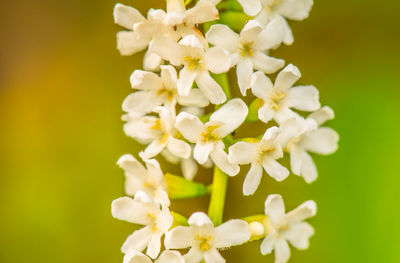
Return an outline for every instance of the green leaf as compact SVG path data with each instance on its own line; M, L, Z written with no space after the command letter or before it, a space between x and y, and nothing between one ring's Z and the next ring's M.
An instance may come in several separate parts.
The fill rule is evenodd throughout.
M165 175L165 179L167 183L167 192L170 199L176 199L195 198L204 196L209 193L209 192L206 186L200 183L193 182L185 179L185 178L167 173Z

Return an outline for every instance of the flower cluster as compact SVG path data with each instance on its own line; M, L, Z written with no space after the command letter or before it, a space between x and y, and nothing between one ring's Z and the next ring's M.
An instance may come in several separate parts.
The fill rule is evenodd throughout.
M266 198L264 213L223 221L223 211L228 177L237 175L244 165L251 164L243 183L243 194L249 196L256 192L264 173L279 182L285 180L291 173L303 177L308 184L317 179L317 168L309 152L325 155L336 152L339 137L334 130L321 125L334 117L332 108L320 105L318 89L311 85L294 85L301 77L299 69L291 64L286 65L283 59L271 57L268 52L284 44L293 44L293 35L287 20L302 20L308 17L314 0L236 0L185 0L166 0L166 10L152 9L144 17L137 9L118 3L114 9L114 22L126 29L117 33L117 47L122 55L132 55L144 50L143 70L135 70L129 79L134 92L127 97L122 104L125 133L146 147L138 154L142 161L129 154L123 155L117 163L125 172L125 196L112 202L112 215L116 218L141 226L130 235L123 245L124 263L149 262L194 262L226 262L218 250L260 240L260 253L268 254L274 251L276 263L286 263L290 256L289 244L298 249L307 249L315 229L304 220L317 214L315 201L307 201L286 214L282 196L272 193ZM188 218L170 209L171 200L204 196L211 195L208 213L195 212ZM266 126L265 132L255 137L238 138L234 133L246 122L259 122ZM198 165L214 169L212 185L206 186L193 180L197 174ZM181 167L182 176L162 172L158 157ZM230 84L227 71L236 71L236 83ZM280 161L287 154L290 158L290 167L283 166ZM277 73L274 81L267 75ZM243 97L252 102L246 105ZM247 21L238 28L241 20ZM239 95L234 99L230 93Z

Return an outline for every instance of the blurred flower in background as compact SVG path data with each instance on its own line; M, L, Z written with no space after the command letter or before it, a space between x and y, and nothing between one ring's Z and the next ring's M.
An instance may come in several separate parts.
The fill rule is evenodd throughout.
M122 59L116 50L115 33L120 29L114 24L111 11L116 2L26 0L2 1L0 68L0 195L1 200L0 235L0 262L121 262L120 245L134 228L130 223L124 224L110 217L110 202L123 194L124 174L115 164L122 153L142 150L141 146L123 135L120 103L130 92L129 75L142 64L143 53ZM307 252L292 250L296 262L400 262L400 252L397 248L400 241L400 213L398 207L400 197L396 188L400 184L398 155L400 127L399 74L400 19L397 13L400 3L393 0L378 5L373 0L333 1L315 1L310 18L300 23L289 21L297 44L271 52L271 56L285 59L301 68L303 76L299 84L313 83L321 90L321 104L334 106L337 118L328 124L339 131L341 136L340 151L329 157L312 156L318 164L319 180L307 186L300 177L290 176L285 182L279 183L265 175L251 203L240 194L246 170L231 180L225 219L258 212L268 194L280 192L284 197L287 210L292 210L299 204L298 197L316 200L319 208L318 217L309 220L318 231L313 238L313 244ZM224 256L228 262L273 262L273 256L262 256L253 252L260 248L257 242L241 247L233 247ZM149 1L127 0L122 3L137 7L143 14L151 7L164 7L163 0ZM187 216L194 212L194 207L206 209L207 199L198 199L196 205L187 206L188 202L177 202L173 205ZM175 168L163 162L162 167L173 172ZM262 128L249 125L249 129L259 132ZM206 183L211 179L205 173L201 179Z

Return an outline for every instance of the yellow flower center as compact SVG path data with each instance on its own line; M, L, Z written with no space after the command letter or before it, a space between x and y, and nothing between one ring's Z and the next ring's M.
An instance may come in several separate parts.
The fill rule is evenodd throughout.
M162 88L157 91L157 95L164 95L164 93L167 97L169 101L172 101L175 96L176 96L177 92L175 89L170 89L166 88L163 84Z
M271 97L271 105L273 106L271 106L275 111L279 110L280 107L279 106L280 102L286 97L286 95L285 93L281 93L274 91L274 92Z
M275 147L269 146L265 146L267 147L262 147L258 150L257 155L256 162L258 163L262 163L263 160L265 156L269 155L271 152L275 151Z
M272 12L274 8L282 2L282 0L272 0L272 1L270 0L268 4L267 2L266 9L268 12Z
M253 50L252 46L254 42L255 41L250 41L252 42L242 43L242 47L240 49L240 55L243 57L249 57L253 56Z
M153 222L152 226L151 227L151 228L153 232L157 232L158 231L158 227L156 221L157 217L156 219L156 216L150 213L146 215L148 216L146 217L149 217Z
M201 251L205 251L209 250L211 246L210 246L209 242L211 241L212 237L210 236L204 236L198 235L194 237L196 238L195 239L199 241L199 246Z
M207 127L206 128L203 132L202 132L200 136L201 136L201 141L204 142L212 142L216 141L220 139L214 132L215 130L221 126L222 125L211 125Z
M169 136L168 132L165 131L164 126L161 121L160 119L157 119L154 124L151 128L153 130L157 130L161 132L160 139L161 143L163 143L167 140Z
M185 63L186 61L187 66L191 71L195 70L199 70L202 69L202 62L201 58L191 57L192 56L188 56L184 58Z

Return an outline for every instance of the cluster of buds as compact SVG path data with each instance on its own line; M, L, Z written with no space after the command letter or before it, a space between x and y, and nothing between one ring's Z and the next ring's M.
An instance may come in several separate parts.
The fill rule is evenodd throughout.
M290 245L301 250L307 249L315 229L304 220L317 214L315 201L306 201L286 214L282 197L278 194L271 194L266 197L264 213L223 221L223 213L228 178L238 174L242 166L250 164L243 185L243 195L253 195L257 190L264 173L279 182L286 179L290 173L304 178L308 184L317 179L317 169L309 152L326 155L337 151L338 135L334 130L321 125L335 116L332 109L319 103L319 91L312 85L294 86L301 76L299 69L291 64L285 65L285 61L268 55L270 50L278 48L281 44L290 45L293 41L293 35L287 20L302 20L308 17L314 0L203 0L166 0L166 10L151 9L145 17L135 8L117 3L114 9L115 22L126 29L117 33L117 47L122 55L131 55L144 50L143 70L134 70L129 81L134 91L122 103L125 134L146 146L138 155L141 161L129 154L122 156L117 163L125 172L125 196L112 201L112 213L114 217L143 227L134 231L123 244L124 263L149 262L205 263L226 262L218 250L251 242L260 242L260 251L263 255L275 252L275 263L286 263L290 256ZM170 209L171 200L211 195L208 213L198 211L187 217ZM245 123L262 122L266 132L255 137L237 137L235 132ZM194 181L199 165L213 170L213 183L207 186ZM163 173L158 160L159 156L175 165L180 165L181 175ZM236 83L230 83L226 73L236 67ZM283 166L279 161L287 153L290 158L290 167ZM276 73L274 82L266 75ZM233 98L231 93L236 93L239 97ZM248 105L242 99L247 96Z

